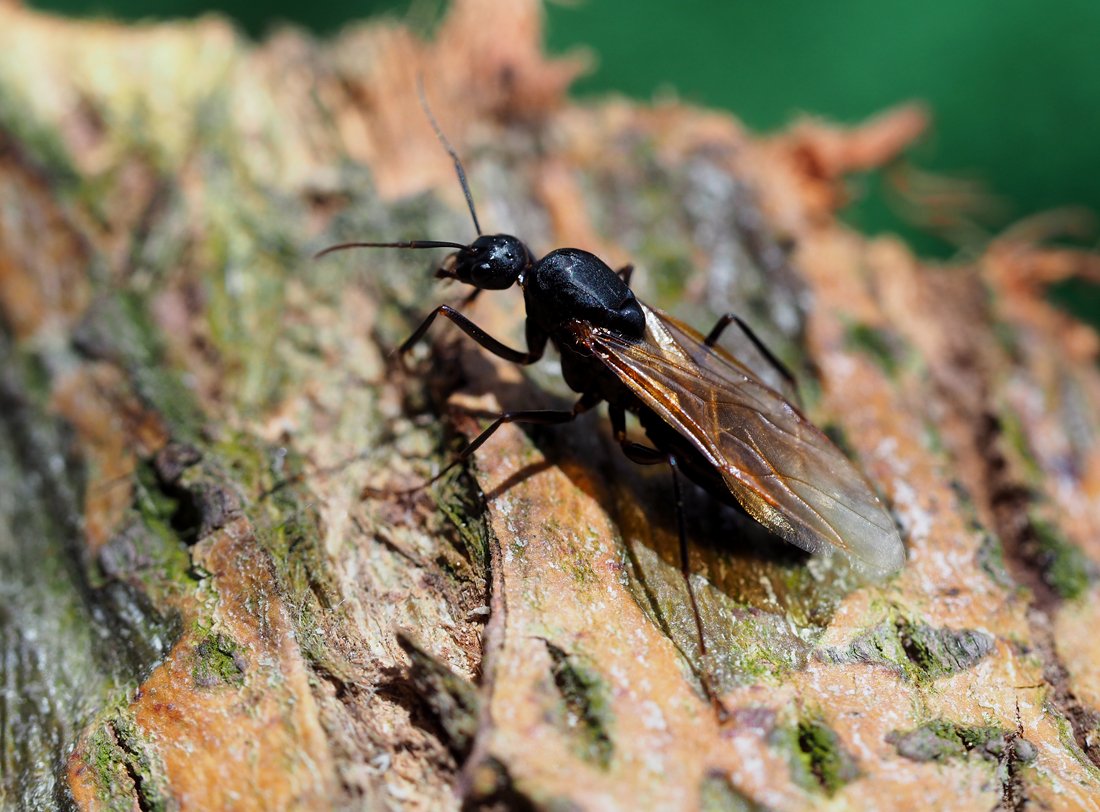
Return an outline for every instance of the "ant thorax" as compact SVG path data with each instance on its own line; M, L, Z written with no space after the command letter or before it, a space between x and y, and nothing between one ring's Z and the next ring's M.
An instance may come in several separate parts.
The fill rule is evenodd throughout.
M578 319L618 332L627 338L640 339L645 333L645 317L640 303L623 279L597 256L581 249L563 248L551 252L536 263L525 277L524 291L528 317L547 333L554 335L568 322Z

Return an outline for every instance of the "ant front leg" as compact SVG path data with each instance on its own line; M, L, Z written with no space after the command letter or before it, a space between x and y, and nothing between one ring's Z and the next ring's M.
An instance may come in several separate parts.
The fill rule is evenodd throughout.
M459 308L465 308L472 304L483 290L479 288L475 288L471 293L462 298L459 304Z
M781 361L777 357L755 333L746 322L734 313L726 313L718 321L704 339L704 344L708 347L714 347L721 335L731 323L736 323L746 337L751 341L754 346L797 394L798 388L797 379L787 366Z
M473 303L478 297L483 289L475 287L472 291L460 299L457 306L458 309L464 309ZM437 279L454 280L458 279L457 274L444 266L437 268L434 275Z
M483 348L504 360L521 365L529 365L539 360L543 355L547 341L547 336L531 327L529 322L527 331L528 351L524 352L510 348L492 337L453 307L444 304L439 306L429 314L417 329L397 350L398 355L403 356L423 337L437 316L441 315L449 319Z

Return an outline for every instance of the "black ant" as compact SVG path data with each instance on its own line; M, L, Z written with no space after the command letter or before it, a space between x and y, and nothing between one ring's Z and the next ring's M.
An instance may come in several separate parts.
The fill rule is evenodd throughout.
M810 552L838 547L876 574L892 573L904 564L904 549L895 524L865 478L799 410L736 357L716 345L723 331L734 323L787 381L794 378L738 315L723 315L706 336L638 300L629 286L632 265L615 271L596 255L576 248L559 248L537 259L523 241L509 234L483 235L462 164L428 107L421 88L421 102L438 139L452 159L478 236L471 244L431 240L344 243L324 249L316 257L351 248L454 249L436 274L474 287L467 303L484 290L503 290L518 284L524 293L527 350L515 350L492 337L454 307L439 304L397 350L400 355L413 348L439 316L446 317L488 352L514 364L529 365L541 359L549 341L560 352L563 380L581 396L570 410L520 410L498 415L447 467L412 491L428 486L467 459L505 423L563 424L606 401L615 438L628 458L641 465L668 464L673 472L682 572L687 583L702 656L707 655L702 624L689 575L679 472L721 501L740 509L777 536ZM635 413L652 446L628 439L625 413ZM704 677L704 689L720 711L722 706Z

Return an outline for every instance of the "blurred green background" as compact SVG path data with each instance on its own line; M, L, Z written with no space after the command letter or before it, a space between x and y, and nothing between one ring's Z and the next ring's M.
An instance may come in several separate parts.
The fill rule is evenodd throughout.
M934 133L910 154L919 168L979 182L1000 201L986 225L997 229L1031 213L1077 204L1100 213L1100 2L1072 0L1041 4L1028 0L931 0L919 4L868 0L838 0L828 3L787 0L634 0L630 3L590 0L547 5L549 49L558 53L583 44L597 54L598 68L575 87L578 94L623 93L646 101L668 90L691 102L730 109L753 129L775 130L802 111L854 123L901 100L920 99L928 104L936 119ZM166 0L152 4L138 0L34 0L37 7L66 13L135 19L181 17L215 10L234 18L249 35L260 37L273 26L289 21L322 34L334 33L348 21L379 14L410 14L425 27L446 8L441 0L348 0L309 4L273 0L261 5L252 0ZM863 231L899 230L924 255L951 256L960 244L935 238L900 218L880 177L863 181L863 198L847 215ZM1090 286L1072 285L1055 295L1078 313L1100 320L1100 295Z

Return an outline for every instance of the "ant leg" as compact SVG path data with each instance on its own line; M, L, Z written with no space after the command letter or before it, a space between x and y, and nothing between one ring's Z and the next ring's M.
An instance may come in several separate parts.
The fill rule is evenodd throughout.
M668 462L668 455L654 448L629 440L626 435L625 411L620 407L609 405L609 417L615 438L626 457L637 464L644 465L662 464Z
M741 318L733 313L727 313L721 317L704 339L704 344L708 347L713 347L723 332L730 324L735 322L745 335L780 375L797 391L797 379L787 366L775 356L767 346Z
M474 302L481 293L483 289L479 288L474 288L471 292L461 299L459 303L459 308L465 308Z
M538 336L540 340L532 341L529 330L529 350L524 352L510 348L493 338L454 308L445 304L439 306L429 314L417 329L397 350L397 355L404 355L423 337L438 315L442 315L449 319L483 348L503 359L521 365L532 364L542 357L546 342L545 338Z
M707 649L702 621L697 599L690 578L690 562L679 470L679 465L674 455L669 454L664 457L671 469L679 539L681 573L687 590L695 624L700 658L699 676L705 693L717 713L720 722L725 722L730 714L719 698L712 685L706 669Z
M679 477L679 465L674 455L628 440L626 436L624 410L615 406L609 406L609 415L615 437L627 457L637 463L645 465L667 463L671 467L679 542L681 572L688 594L695 625L700 658L699 678L708 699L716 710L720 722L727 721L729 713L718 697L705 670L707 653L703 625L697 599L690 578L690 563L683 500Z
M629 287L629 285L635 268L633 264L627 264L621 268L616 272Z
M552 425L570 422L600 402L597 397L585 395L576 402L571 410L528 410L507 412L500 415L460 452L453 461L428 480L412 488L394 491L367 487L363 491L363 496L397 496L415 493L433 484L470 457L479 448L502 426L507 423L522 423L544 425Z
M619 443L625 456L633 462L642 465L651 465L662 464L668 461L666 455L656 449L634 442L627 440L623 440Z

